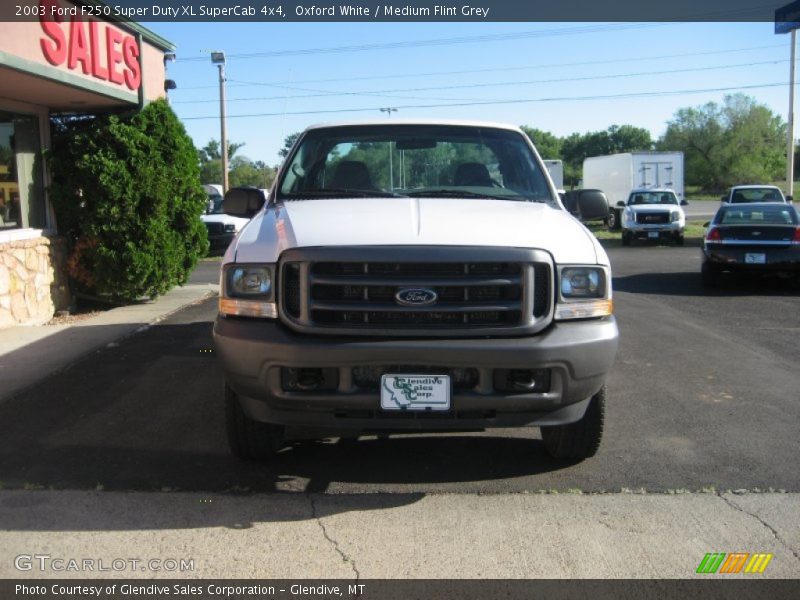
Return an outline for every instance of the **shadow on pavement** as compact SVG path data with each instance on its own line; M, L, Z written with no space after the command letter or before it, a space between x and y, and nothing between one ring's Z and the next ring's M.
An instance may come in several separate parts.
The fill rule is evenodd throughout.
M613 278L613 291L641 294L654 294L672 296L705 296L709 297L720 296L783 296L796 297L800 296L800 289L790 281L776 277L762 277L749 275L722 274L715 288L706 288L702 285L700 272L674 272L672 273L645 273Z
M354 440L334 438L310 442L296 442L268 463L241 463L229 454L224 433L223 376L212 350L207 302L183 310L179 319L187 322L157 325L110 348L95 353L0 405L0 485L3 489L110 490L149 492L270 492L291 496L326 492L332 482L348 482L358 491L360 484L388 483L400 488L397 502L413 501L424 484L448 484L527 476L561 469L575 463L547 458L540 440L516 437L460 434L369 436ZM0 528L11 526L0 512Z

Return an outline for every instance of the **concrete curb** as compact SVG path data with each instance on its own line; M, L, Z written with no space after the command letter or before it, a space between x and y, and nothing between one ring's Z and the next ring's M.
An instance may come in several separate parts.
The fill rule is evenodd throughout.
M16 327L0 330L0 403L21 392L53 373L68 367L83 357L114 342L143 330L185 307L201 301L218 293L218 284L192 284L176 288L153 301L112 309L96 316L70 325Z

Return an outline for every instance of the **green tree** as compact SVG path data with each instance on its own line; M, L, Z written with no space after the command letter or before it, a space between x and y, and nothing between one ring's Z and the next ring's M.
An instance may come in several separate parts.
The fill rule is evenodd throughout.
M201 163L216 160L221 160L222 156L221 155L220 142L212 138L205 146L198 151L199 153ZM228 160L231 161L239 149L246 145L243 143L230 142L228 145Z
M299 136L301 132L296 132L286 136L284 140L284 146L280 149L278 153L280 157L285 158L287 157L292 147Z
M755 99L742 94L726 95L721 105L711 102L699 107L682 108L676 112L659 144L660 149L684 151L685 160L685 179L688 184L701 186L704 190L717 192L737 183L768 182L781 177L786 165L785 152L786 126L781 117L773 113L767 106L757 103Z
M69 239L71 247L68 265L72 280L79 290L127 301L163 294L173 286L185 283L198 260L207 250L207 233L199 217L206 207L206 196L200 184L197 151L181 123L165 101L159 100L134 113L107 115L88 120L65 121L57 126L51 151L48 156L52 181L50 192L61 232Z
M605 130L585 133L586 134L574 133L562 140L562 158L565 164L565 184L573 186L582 178L582 166L585 158L593 156L600 156L618 153L651 150L653 149L654 143L648 130L630 125L612 125Z
M526 126L520 127L531 140L543 159L562 159L561 150L562 140L558 137L550 132Z
M254 162L243 156L237 156L231 162L231 167L229 175L229 182L231 187L246 186L251 186L261 188L269 188L275 177L275 173L273 169L267 166L262 161Z

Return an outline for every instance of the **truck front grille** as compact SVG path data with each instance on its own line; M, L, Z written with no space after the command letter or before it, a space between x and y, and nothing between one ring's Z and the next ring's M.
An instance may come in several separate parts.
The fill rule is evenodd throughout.
M353 254L347 249L297 249L284 253L281 262L281 312L288 324L304 331L313 330L323 333L373 333L377 331L392 335L412 335L422 332L502 331L509 334L535 326L541 328L550 315L552 306L552 268L546 254L534 251L501 249L503 260L492 260L493 249L440 248L429 252L443 255L441 260L415 260L421 249L398 248L394 254L409 259L389 261L384 259L394 253L381 248L361 248ZM404 302L404 293L420 290L429 301ZM535 253L538 260L504 260L516 252ZM336 261L337 250L342 256Z
M670 222L670 212L636 212L636 224L666 224Z

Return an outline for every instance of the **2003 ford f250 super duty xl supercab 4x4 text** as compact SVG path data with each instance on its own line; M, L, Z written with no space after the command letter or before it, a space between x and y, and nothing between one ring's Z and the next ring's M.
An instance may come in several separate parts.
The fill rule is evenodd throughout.
M527 426L540 427L546 450L555 457L585 458L597 452L603 429L606 378L616 355L618 331L612 312L611 274L607 254L587 229L565 211L533 145L517 127L471 122L387 122L315 126L300 134L266 200L259 189L233 189L225 196L225 213L252 218L229 247L222 264L219 316L214 327L215 345L224 369L227 430L232 451L241 458L265 458L279 450L290 431L301 428L338 432L456 430Z

